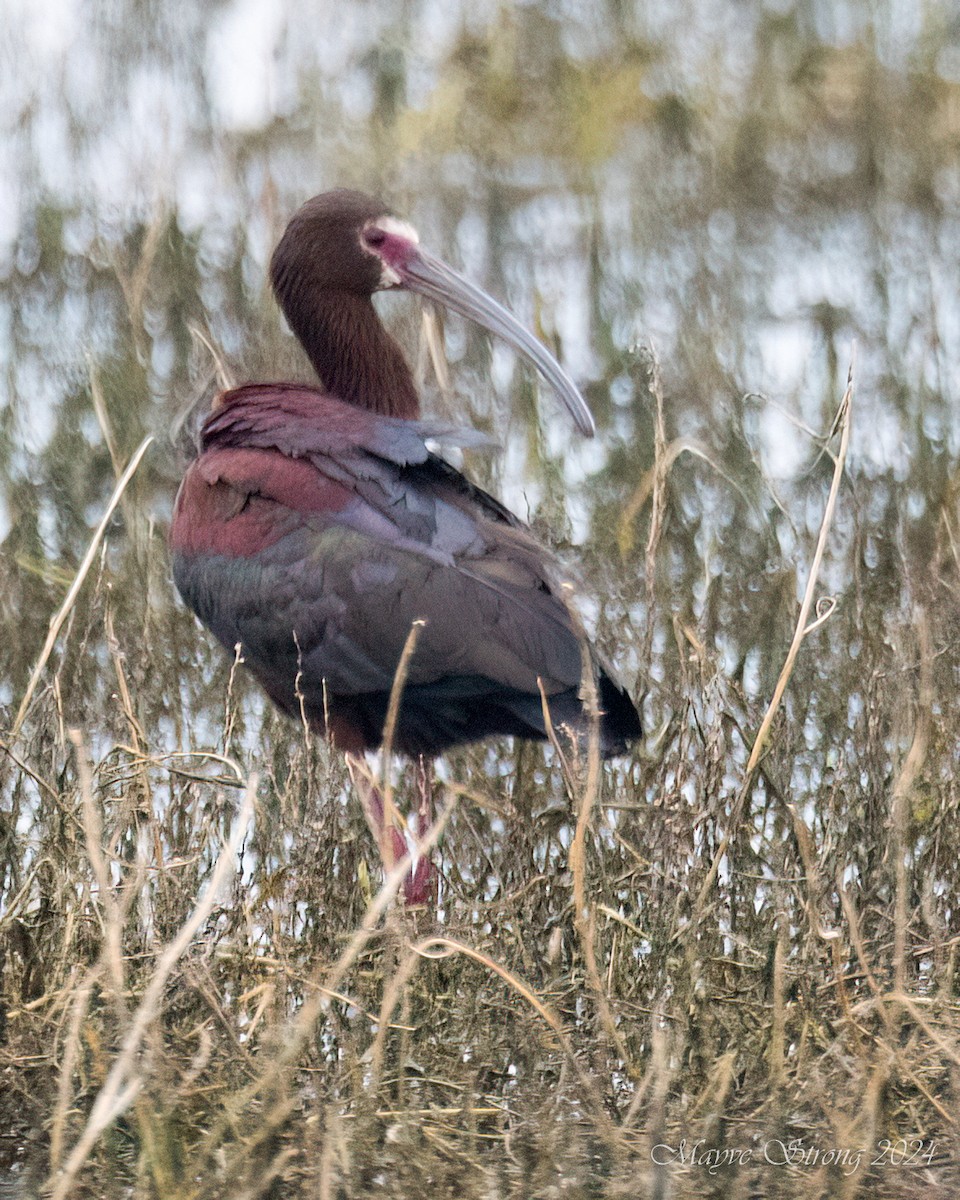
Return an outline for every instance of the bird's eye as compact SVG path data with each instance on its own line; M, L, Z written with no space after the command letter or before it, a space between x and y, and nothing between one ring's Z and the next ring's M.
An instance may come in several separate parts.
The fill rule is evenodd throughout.
M383 245L387 239L387 233L378 227L373 227L365 231L364 236L364 240L367 246L373 248L377 248Z

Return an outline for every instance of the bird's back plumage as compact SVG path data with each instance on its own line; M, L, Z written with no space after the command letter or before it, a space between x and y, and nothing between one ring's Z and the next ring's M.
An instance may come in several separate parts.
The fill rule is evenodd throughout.
M294 716L300 711L347 749L373 748L381 743L391 687L412 622L424 621L408 673L393 746L406 753L432 755L461 743L499 734L544 738L541 686L549 701L552 721L584 733L589 723L579 698L582 664L581 644L559 590L559 574L550 556L506 509L427 449L428 426L359 409L314 388L290 384L254 384L223 394L203 429L201 454L189 469L178 498L171 535L176 583L184 598L229 651L240 643L245 661L277 705ZM602 712L599 728L603 753L618 753L641 732L635 708L608 668L592 655Z

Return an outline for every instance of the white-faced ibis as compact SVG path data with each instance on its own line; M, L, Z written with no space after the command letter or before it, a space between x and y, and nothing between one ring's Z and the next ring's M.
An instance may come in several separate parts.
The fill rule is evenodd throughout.
M394 676L413 621L424 622L409 668L393 739L395 750L427 759L459 744L502 734L541 740L547 736L541 691L547 696L553 725L585 736L590 725L579 694L583 668L580 640L556 585L560 574L551 556L510 512L426 447L435 430L419 422L419 399L403 351L383 326L372 304L372 293L393 287L416 291L495 332L530 357L566 404L582 434L593 434L593 420L578 391L547 350L496 302L420 247L417 233L380 202L355 191L339 190L315 196L294 215L272 257L271 279L278 302L317 372L323 389L292 383L253 383L220 394L202 429L200 453L181 483L171 530L174 576L181 596L230 653L240 644L244 663L283 712L306 718L343 750L356 752L380 747ZM599 735L603 755L619 754L641 731L636 708L609 668L592 652L600 708Z

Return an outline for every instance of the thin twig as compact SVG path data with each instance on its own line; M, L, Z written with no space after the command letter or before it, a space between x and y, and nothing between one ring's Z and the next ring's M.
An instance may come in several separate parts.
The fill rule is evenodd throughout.
M382 742L382 776L380 790L383 802L383 817L380 840L380 849L385 868L389 871L394 862L393 847L388 831L394 827L397 821L390 764L403 690L406 683L410 665L420 634L427 622L422 619L417 619L412 622L393 678Z
M769 732L795 665L801 644L808 634L821 625L833 609L818 617L811 625L807 624L819 576L820 569L842 479L850 439L852 403L855 351L848 372L847 384L834 425L839 425L841 435L839 449L834 462L834 473L806 586L793 638L771 700L760 726L746 769L747 778L751 776L765 748Z
M153 440L153 436L147 436L138 447L117 483L103 516L96 529L75 577L61 607L51 619L48 634L39 658L32 672L10 734L10 743L14 741L18 735L39 681L55 645L58 635L74 604L96 556L97 551L114 511Z
M855 347L848 372L847 385L833 426L841 429L841 440L835 463L834 474L801 607L792 641L770 703L761 724L750 755L739 792L731 808L728 831L723 836L696 897L693 912L699 916L715 883L721 862L726 854L747 801L755 771L762 756L771 727L787 684L792 674L800 646L809 633L820 626L834 610L835 602L832 597L811 624L807 623L842 477L850 439ZM696 920L689 925L692 932L696 927Z

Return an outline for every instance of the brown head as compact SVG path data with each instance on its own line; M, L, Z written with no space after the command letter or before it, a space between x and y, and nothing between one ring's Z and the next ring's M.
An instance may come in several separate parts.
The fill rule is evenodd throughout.
M381 288L381 264L373 250L365 245L364 238L372 235L376 241L376 222L391 217L388 207L363 193L346 189L336 189L316 196L304 203L291 219L273 255L270 268L271 280L279 302L284 309L306 291L327 291L369 296Z

